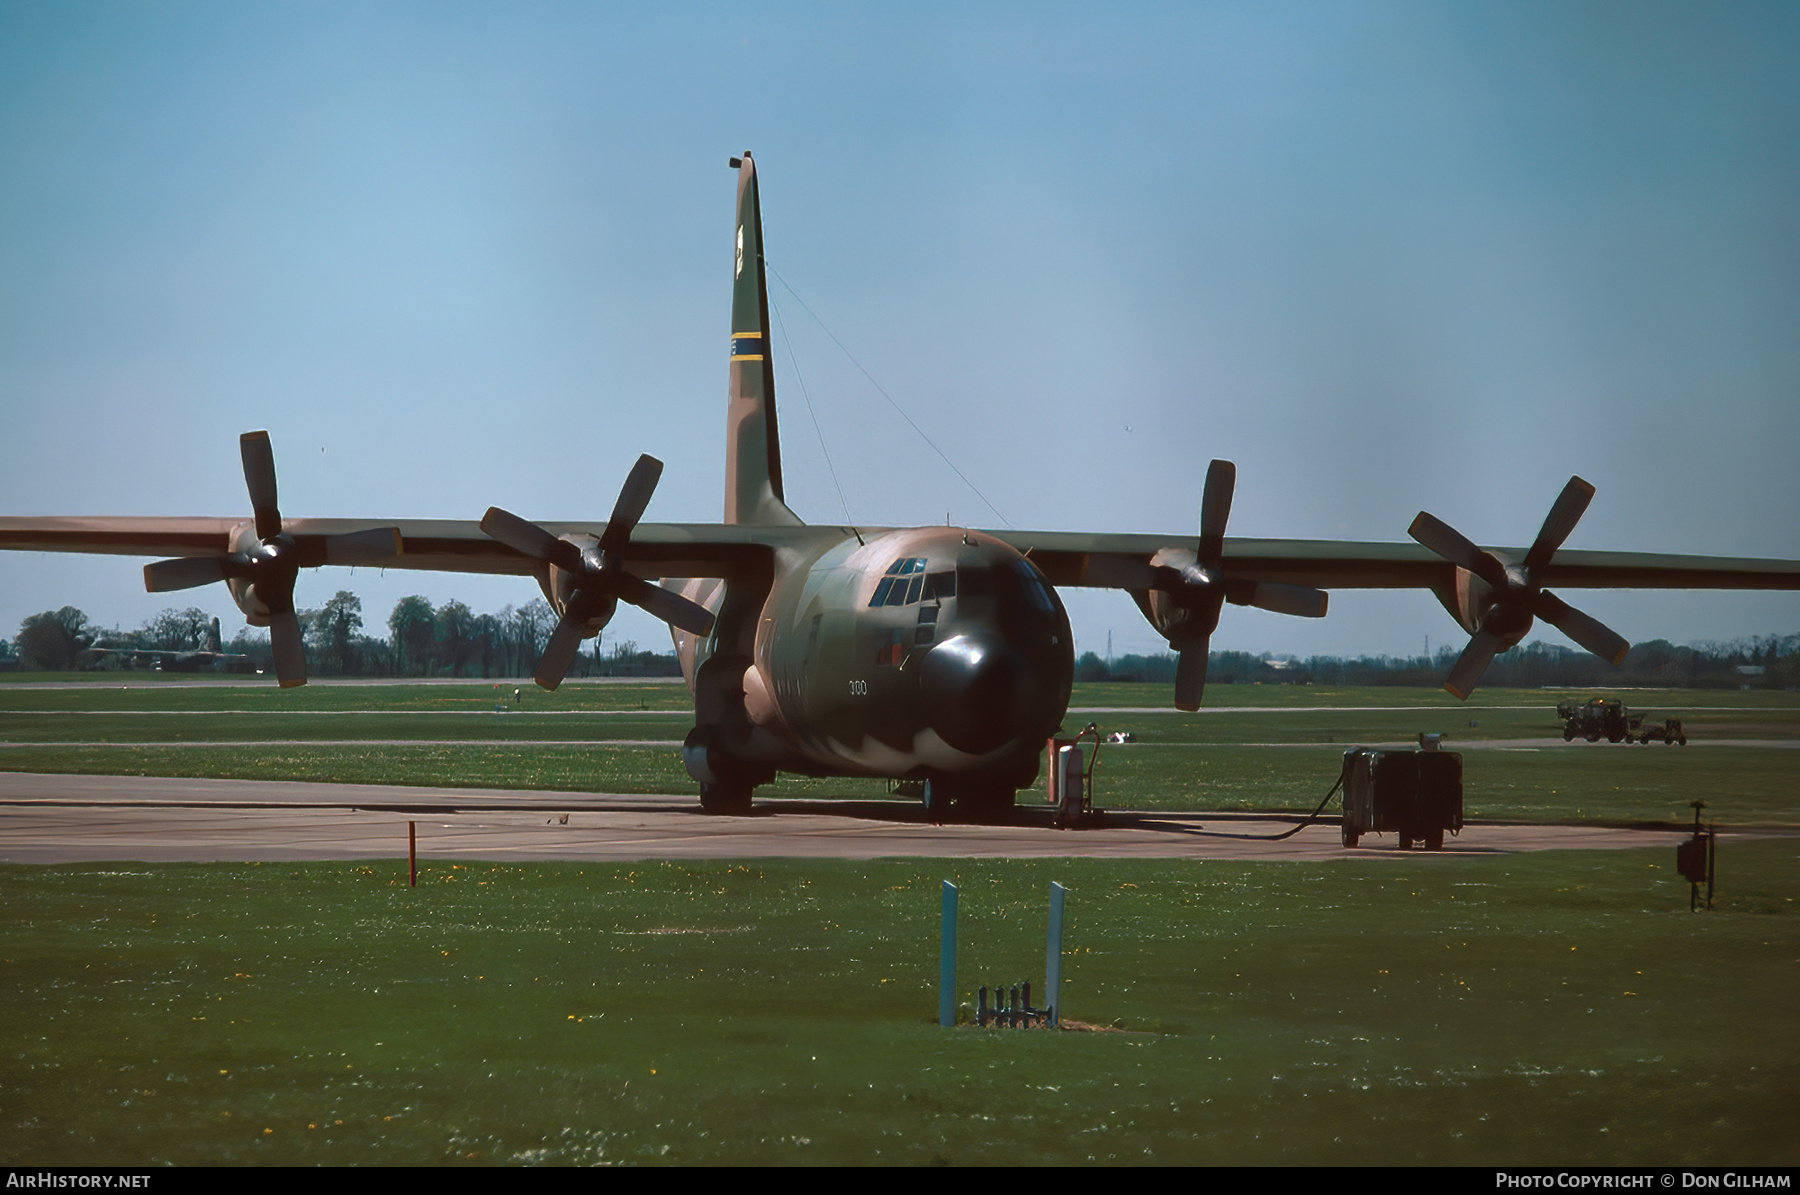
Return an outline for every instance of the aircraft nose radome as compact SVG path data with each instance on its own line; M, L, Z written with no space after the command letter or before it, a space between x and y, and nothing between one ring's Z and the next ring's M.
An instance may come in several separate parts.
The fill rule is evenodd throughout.
M926 654L920 668L920 684L933 728L946 743L960 751L980 755L1001 747L1021 733L1028 709L1025 672L1015 651L1004 642L963 633L941 642Z

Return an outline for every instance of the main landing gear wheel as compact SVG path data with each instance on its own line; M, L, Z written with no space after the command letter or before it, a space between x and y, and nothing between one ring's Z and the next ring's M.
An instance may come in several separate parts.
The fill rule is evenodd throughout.
M1360 839L1360 832L1347 823L1341 826L1342 845L1346 848L1353 848L1357 846Z
M936 820L946 820L954 809L956 816L967 819L985 819L1003 815L1014 808L1016 790L1010 785L960 777L949 778L929 777L924 781L922 795L926 811Z
M1443 847L1445 830L1440 827L1435 827L1426 831L1424 840L1426 849L1433 851L1441 851Z
M704 812L716 814L739 814L748 813L752 806L752 787L745 785L703 782L700 786L700 802Z
M1003 816L1011 811L1015 804L1015 792L1010 786L985 784L972 784L958 792L957 803L969 817L985 819Z

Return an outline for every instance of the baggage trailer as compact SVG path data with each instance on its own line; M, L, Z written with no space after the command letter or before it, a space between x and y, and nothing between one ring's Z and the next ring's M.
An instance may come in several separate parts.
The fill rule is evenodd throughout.
M1672 717L1661 723L1645 722L1642 713L1628 718L1630 728L1625 741L1646 745L1654 741L1662 742L1666 745L1686 745L1687 739L1680 720Z
M1347 848L1356 846L1363 833L1397 833L1401 850L1410 850L1416 842L1431 850L1442 850L1445 831L1459 833L1463 824L1462 755L1429 747L1414 751L1356 748L1345 752L1341 782L1343 786L1342 843Z

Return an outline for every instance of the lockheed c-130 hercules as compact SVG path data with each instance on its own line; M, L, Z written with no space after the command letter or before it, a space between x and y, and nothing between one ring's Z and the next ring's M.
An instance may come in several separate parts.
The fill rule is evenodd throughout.
M1004 806L1035 777L1045 743L1065 718L1073 674L1073 639L1057 586L1123 588L1179 654L1174 705L1190 712L1202 703L1210 638L1226 601L1308 618L1324 616L1330 588L1428 588L1471 635L1445 686L1465 699L1490 661L1542 619L1615 664L1628 649L1624 639L1543 587L1800 589L1800 561L1559 550L1595 492L1584 480L1570 479L1529 549L1481 548L1425 512L1409 528L1416 544L1226 538L1236 469L1214 460L1205 478L1196 536L805 525L784 502L756 165L748 153L730 162L738 172L723 522L716 524L640 523L663 467L647 455L631 470L607 523L531 522L494 507L478 522L287 519L280 515L268 434L247 433L240 443L253 518L0 518L0 548L168 556L143 570L153 593L224 580L250 624L269 627L280 684L304 684L306 668L292 596L298 568L344 563L534 577L560 617L535 675L543 688L556 688L584 638L598 634L623 600L669 623L696 715L682 752L706 810L736 811L778 773L920 780L927 806Z
M193 649L177 650L150 649L109 645L104 641L97 641L85 650L84 654L97 658L110 655L123 660L128 667L149 667L163 671L195 671L233 666L248 667L252 658L247 654L222 651L220 620L214 616L205 634L202 646Z

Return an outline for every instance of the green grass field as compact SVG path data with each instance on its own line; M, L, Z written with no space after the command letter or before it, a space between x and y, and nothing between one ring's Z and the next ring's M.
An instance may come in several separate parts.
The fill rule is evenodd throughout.
M1475 860L1352 861L1329 865L1091 860L434 866L409 890L402 863L0 867L0 982L9 1016L0 1032L0 1160L9 1164L676 1163L1648 1164L1793 1165L1800 1155L1790 1128L1800 1086L1792 991L1800 972L1800 845L1791 839L1728 845L1725 899L1712 915L1691 915L1663 850L1553 853ZM1109 1031L1056 1033L936 1028L935 963L939 882L961 885L961 987L1042 979L1045 889L1052 878L1070 887L1063 1008Z
M1694 916L1666 848L1488 857L1397 857L1316 864L1092 859L671 864L434 864L408 889L404 863L0 866L0 1162L15 1165L491 1163L1795 1165L1792 1113L1800 1094L1793 987L1800 974L1800 837L1722 842L1720 907ZM680 686L570 686L495 715L493 686L312 686L287 693L198 682L165 689L0 689L1 768L692 792L672 749L599 745L610 738L678 739L687 729ZM1434 691L1214 688L1217 714L1125 713L1167 698L1152 686L1078 689L1075 703L1119 712L1070 717L1140 736L1101 758L1100 799L1115 806L1310 810L1334 776L1343 745L1444 730L1465 747L1471 817L1681 820L1695 795L1725 824L1800 825L1794 749L1756 746L1504 748L1469 743L1555 737L1554 694L1481 693L1471 710ZM959 991L1042 978L1047 883L1069 886L1063 1010L1096 1030L1049 1034L935 1027L939 882L961 885ZM1800 738L1794 694L1627 694L1655 716L1678 711L1695 740ZM785 779L764 794L869 795L881 786Z
M1475 818L1640 822L1686 820L1688 801L1706 799L1714 816L1735 825L1800 825L1795 748L1751 743L1800 743L1800 695L1781 692L1655 691L1624 694L1632 708L1682 718L1694 746L1562 745L1554 691L1483 690L1468 707L1438 689L1213 686L1209 711L1190 716L1165 709L1169 694L1160 685L1077 685L1065 729L1131 730L1138 742L1104 749L1096 777L1096 801L1110 808L1310 812L1335 779L1346 746L1413 742L1420 731L1443 732L1449 747L1466 749L1466 814ZM568 683L552 695L512 681L422 685L316 684L285 692L269 684L227 684L198 678L170 685L89 682L55 690L0 683L0 770L524 788L587 792L694 793L674 747L692 726L685 687L677 683ZM765 796L871 797L886 791L880 781L785 777L759 791ZM1482 747L1524 741L1545 745Z

